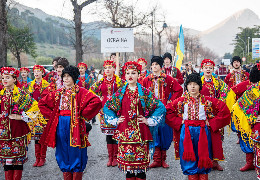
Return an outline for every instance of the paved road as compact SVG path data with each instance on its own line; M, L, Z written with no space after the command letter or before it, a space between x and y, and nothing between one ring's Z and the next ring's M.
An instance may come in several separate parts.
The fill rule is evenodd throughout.
M88 152L89 158L87 166L84 172L83 179L86 180L125 180L125 175L119 171L117 167L106 167L107 159L107 152L106 147L105 136L102 134L98 125L94 125L90 133L90 141L92 146L88 148ZM212 180L252 180L257 179L255 171L244 172L240 172L239 169L245 162L245 154L243 154L239 146L235 143L237 139L235 134L231 133L231 135L225 137L224 147L224 151L226 160L220 163L226 169L222 172L216 171L212 171L208 177ZM45 166L41 167L31 167L35 160L34 153L34 141L29 146L29 150L28 154L29 160L24 166L23 176L23 180L62 180L63 178L62 173L58 167L55 157L55 149L48 148L47 157L47 162ZM172 145L170 149L167 153L168 157L167 160L170 166L169 169L160 168L152 169L147 173L147 179L152 180L187 180L188 178L182 174L179 161L174 160L174 149ZM0 180L4 180L4 175L3 168L0 168Z

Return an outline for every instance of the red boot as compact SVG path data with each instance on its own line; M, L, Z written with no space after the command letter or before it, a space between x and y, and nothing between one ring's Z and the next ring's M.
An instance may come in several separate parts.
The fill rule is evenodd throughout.
M41 145L41 154L40 161L37 166L39 167L44 166L46 159L47 146L45 145Z
M73 180L82 180L83 174L83 172L73 172Z
M109 159L107 165L107 167L112 166L113 156L113 144L107 144L108 153Z
M165 168L169 168L169 166L166 162L166 156L167 158L166 151L164 150L161 151L162 167Z
M37 167L39 162L40 162L41 152L41 145L39 144L35 144L35 154L36 160L34 164L33 163L33 167Z
M161 152L159 147L155 147L155 151L153 157L154 162L152 164L151 163L149 167L152 168L161 167L162 166L161 159Z
M219 165L217 160L213 160L213 165L212 169L214 170L223 171L223 168Z
M64 180L73 180L73 174L70 172L63 172L63 174Z
M22 176L22 174L23 170L14 170L13 176L13 180L21 180Z
M13 180L13 176L14 170L7 170L9 171L5 171L5 180Z
M113 159L112 164L113 168L115 166L117 166L117 160L118 148L118 144L113 144Z
M254 161L254 153L246 153L246 163L244 167L240 168L240 171L245 171L254 170L255 168L253 161Z
M197 174L193 174L195 175L188 175L188 180L199 180L199 175Z
M199 174L199 180L208 180L208 174Z
M136 180L136 177L132 177L130 178L126 178L126 180Z

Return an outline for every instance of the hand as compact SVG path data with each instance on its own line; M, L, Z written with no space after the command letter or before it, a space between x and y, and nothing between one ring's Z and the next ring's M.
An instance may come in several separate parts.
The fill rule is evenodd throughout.
M101 95L100 100L103 101L104 97L102 96Z
M259 123L260 121L260 115L258 115L256 122Z
M119 119L117 123L118 124L122 123L125 119L124 116L120 116L122 117L119 117Z
M210 125L208 121L206 121L206 124L209 128Z
M139 115L137 119L138 119L139 123L143 123L147 125L148 125L147 119L141 115Z
M8 117L11 119L16 120L21 120L21 115L14 114L10 114Z

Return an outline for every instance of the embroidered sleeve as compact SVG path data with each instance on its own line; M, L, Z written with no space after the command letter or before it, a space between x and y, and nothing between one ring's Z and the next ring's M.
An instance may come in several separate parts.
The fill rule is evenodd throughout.
M111 99L107 101L103 109L105 121L106 123L114 125L117 125L118 118L120 115L120 111L121 105L119 95L120 97L121 90L121 89L119 90L113 95Z
M149 97L146 98L146 105L147 111L146 109L145 116L149 115L148 116L148 122L149 126L155 126L159 124L160 123L164 123L164 122L166 111L165 107L162 102L155 97L150 91L146 90L144 90L144 95Z
M102 96L102 92L100 90L100 86L102 82L101 80L99 81L98 81L92 85L91 86L89 90L91 92L95 94L96 95L101 97Z

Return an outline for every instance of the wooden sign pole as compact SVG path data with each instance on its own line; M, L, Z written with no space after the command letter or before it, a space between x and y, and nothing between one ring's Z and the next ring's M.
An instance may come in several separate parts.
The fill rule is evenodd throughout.
M117 51L116 56L116 75L119 76L119 68L120 70L119 63L119 53Z

